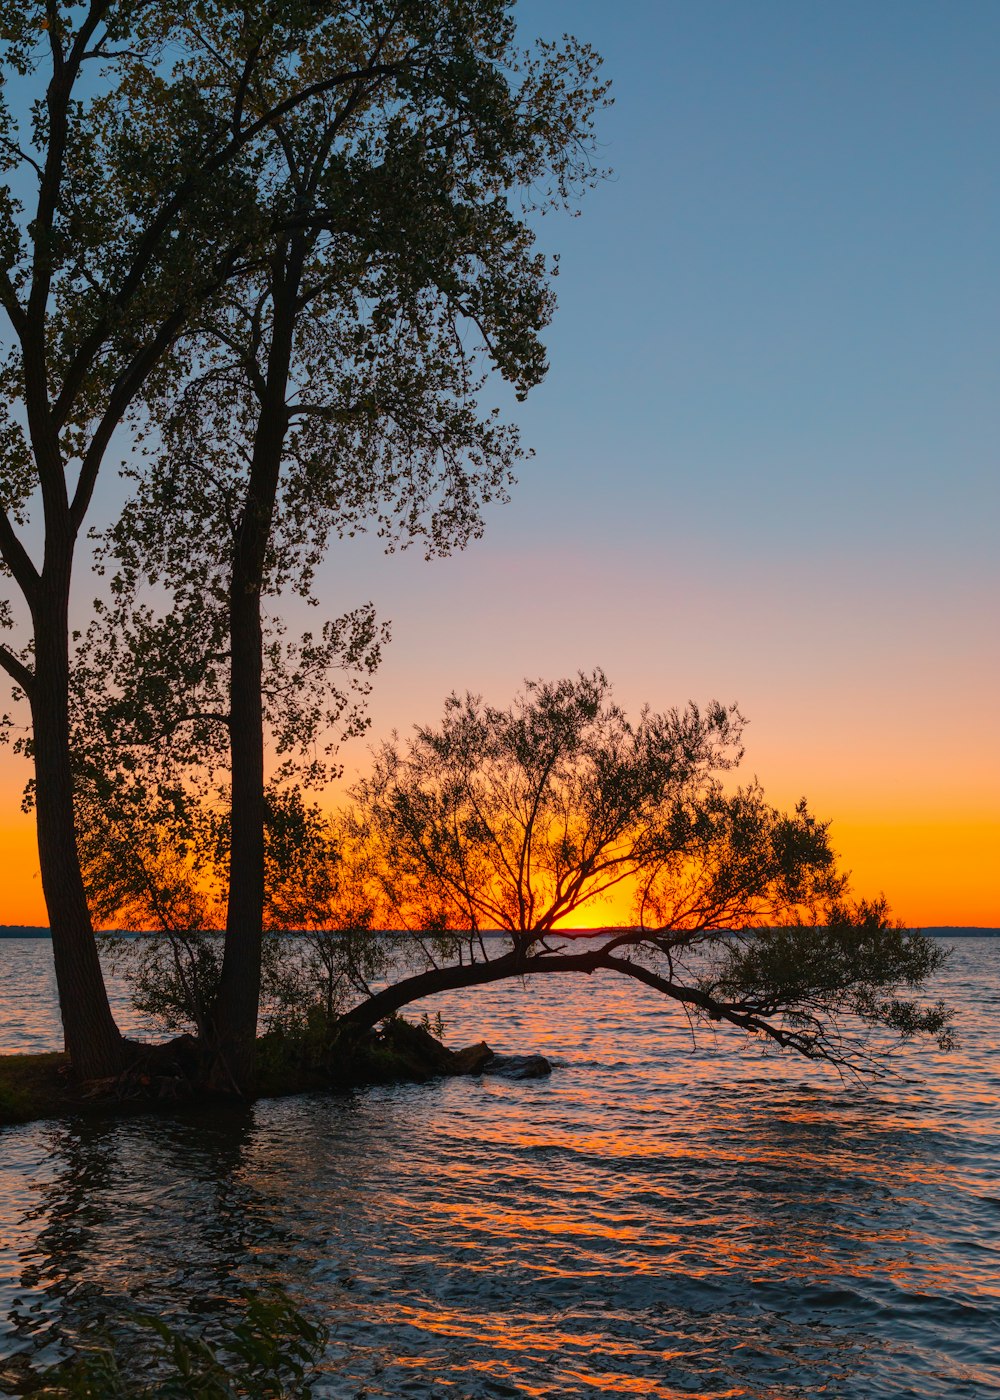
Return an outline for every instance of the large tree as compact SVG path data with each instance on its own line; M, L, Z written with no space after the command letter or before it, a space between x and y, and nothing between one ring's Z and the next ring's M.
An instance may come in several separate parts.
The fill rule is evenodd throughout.
M0 143L8 181L0 197L0 296L8 331L2 378L0 555L27 618L4 605L0 623L30 628L28 647L0 647L0 661L29 702L40 867L50 922L66 1044L81 1074L99 1074L121 1063L122 1048L103 985L76 854L68 708L70 583L77 546L111 442L152 377L163 372L194 310L271 241L270 211L263 197L261 143L275 119L317 86L330 91L363 90L381 68L381 43L361 45L345 67L324 43L322 16L305 6L281 6L279 16L239 5L211 4L191 8L203 25L246 33L246 58L231 103L199 82L201 55L191 55L180 21L190 7L146 3L59 4L54 0L2 5L4 80ZM322 58L289 82L305 45Z
M228 903L223 973L208 1025L231 1083L250 1084L260 976L267 804L265 729L280 730L279 750L310 746L324 706L301 701L301 659L308 653L314 680L335 660L345 629L299 644L292 665L278 640L266 647L263 599L293 588L306 595L329 536L376 525L390 547L419 538L430 555L461 546L482 528L481 505L504 491L519 453L516 433L478 396L491 370L523 396L545 373L542 332L552 312L551 265L536 250L525 212L559 205L594 178L588 139L592 110L602 91L591 52L571 41L519 55L508 5L462 6L413 6L387 49L422 43L421 69L385 77L347 105L323 92L273 123L270 196L280 232L266 261L233 280L191 325L198 335L182 382L146 396L157 436L133 500L109 538L118 606L106 615L113 639L132 637L122 692L105 712L120 742L126 715L137 746L175 744L181 764L224 759L228 768ZM158 624L132 610L135 593L151 580L172 592L174 607ZM241 68L215 35L205 67L234 81ZM106 686L108 660L91 679L91 695Z
M544 267L507 195L549 177L557 198L568 195L596 91L589 52L567 41L519 64L510 5L503 0L363 0L330 8L304 4L34 3L2 6L7 70L14 77L0 129L9 181L0 210L1 300L11 332L5 363L0 553L29 616L31 646L0 648L0 660L30 703L40 859L68 1049L81 1074L100 1075L120 1064L122 1049L103 988L76 850L68 695L70 582L77 541L86 524L95 486L116 431L202 370L206 327L226 322L226 288L236 287L241 309L251 288L266 308L267 348L252 368L262 381L229 591L232 680L230 716L235 780L246 788L233 827L233 852L247 870L260 865L260 686L259 593L288 418L288 381L294 327L310 285L304 281L320 232L331 239L347 288L361 297L368 248L394 253L397 268L412 256L412 289L435 284L517 370L511 376L522 390L537 379L544 362L536 332L549 313ZM240 917L251 925L251 953L236 959L219 1015L246 1024L260 879L254 873ZM310 146L296 113L304 103L319 127ZM43 532L41 563L34 562L24 530Z

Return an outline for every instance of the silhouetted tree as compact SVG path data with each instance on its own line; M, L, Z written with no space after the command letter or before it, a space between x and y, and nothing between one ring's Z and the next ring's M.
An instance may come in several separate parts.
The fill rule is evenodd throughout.
M525 977L613 972L656 990L692 1020L720 1024L852 1072L877 1071L884 1055L897 1040L923 1035L950 1044L950 1012L923 999L923 988L945 956L938 944L893 922L884 899L853 901L830 844L828 824L816 821L803 800L788 814L769 806L759 785L733 785L744 721L736 708L715 704L658 714L646 709L633 724L614 702L600 671L553 683L531 682L509 708L497 709L472 696L450 696L439 728L419 728L405 746L396 737L375 751L371 774L353 789L354 805L328 816L294 791L282 793L267 827L265 924L272 930L308 930L303 940L272 940L265 965L270 1022L335 1041L340 1028L369 1029L414 1002L436 994ZM144 1009L168 1013L175 1027L195 1021L219 970L192 927L144 954L130 941L124 946ZM188 830L185 852L203 887L224 877L225 843L217 842L210 824ZM603 898L630 892L635 923L584 935L558 927L568 920L599 916ZM126 876L152 864L127 848L127 826L117 848L105 841L107 892L111 900L128 895ZM164 889L183 912L191 907L175 892L179 832L167 822L157 889ZM169 921L147 901L144 918L169 931Z
M502 0L363 0L348 6L110 3L63 7L49 0L0 6L7 69L40 99L20 121L9 105L0 112L0 142L11 179L0 206L0 298L11 332L3 378L1 554L31 618L31 649L0 648L0 661L30 703L40 857L67 1045L80 1073L100 1076L121 1063L122 1047L103 988L76 850L68 701L70 580L75 550L111 440L131 415L173 399L172 387L217 371L213 356L233 306L252 313L234 355L259 410L249 446L245 488L230 526L228 726L237 796L232 817L233 901L231 950L214 1018L219 1034L245 1055L253 1008L261 894L260 595L289 420L289 381L298 317L311 298L331 295L309 278L320 238L327 238L351 297L365 298L371 248L409 266L412 297L433 286L451 313L478 326L496 363L522 390L537 380L545 364L536 332L548 316L547 270L508 195L549 179L554 197L564 199L578 173L595 91L592 54L570 40L519 59L510 5ZM22 533L37 498L44 532L43 562L34 563ZM358 407L346 391L323 411ZM387 302L406 302L398 287Z
M344 1017L368 1027L426 995L517 977L611 971L655 989L698 1020L722 1022L807 1056L852 1069L873 1068L886 1044L874 1035L927 1035L949 1044L948 1012L904 993L922 987L944 956L932 940L891 923L884 900L851 902L830 845L828 825L812 818L804 801L789 815L768 806L758 785L728 789L721 776L737 765L743 720L734 706L643 714L633 725L613 702L602 672L556 683L530 683L509 709L494 709L473 696L450 696L440 728L420 728L405 746L395 738L377 751L372 774L355 789L354 836L368 852L366 879L382 926L409 928L408 955L424 965L364 999ZM623 884L634 890L635 925L606 931L580 946L557 926Z

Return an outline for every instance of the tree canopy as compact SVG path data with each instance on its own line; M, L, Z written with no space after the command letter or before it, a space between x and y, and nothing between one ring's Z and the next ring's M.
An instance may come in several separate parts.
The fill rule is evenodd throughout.
M597 672L554 683L531 682L506 710L485 705L478 696L449 697L440 727L418 729L406 745L392 739L377 752L371 776L358 784L349 823L367 858L366 875L380 923L413 931L406 945L423 966L354 1007L347 1018L367 1023L434 992L525 976L613 971L658 991L696 1020L723 1023L782 1048L851 1069L875 1068L892 1038L925 1035L949 1044L949 1012L915 997L944 957L932 940L894 924L884 900L853 900L830 843L829 824L815 820L803 799L790 814L769 806L758 783L740 787L726 780L739 761L743 720L735 706L712 705L658 713L646 709L633 724L613 701L606 677ZM600 900L622 884L631 889L634 921L578 943L565 921L600 912Z
M172 517L171 544L158 556L135 511L117 536L121 564L167 579L181 606L212 601L228 609L229 706L214 712L230 729L232 789L230 931L243 927L218 1015L244 1035L253 1015L255 926L259 926L263 818L260 591L293 576L304 587L328 532L380 516L444 549L477 529L477 502L505 484L516 439L475 405L478 354L523 395L545 372L541 333L552 311L551 265L535 251L525 208L562 204L593 179L590 121L604 91L591 50L571 39L521 52L508 0L473 0L459 7L436 0L362 0L344 7L39 3L3 6L6 73L38 99L25 117L13 101L0 110L0 138L9 179L0 213L6 262L0 293L10 332L3 376L9 415L0 426L3 494L0 552L30 617L33 648L0 647L0 661L30 701L40 855L68 1047L84 1072L105 1070L122 1053L94 952L75 844L68 681L69 603L73 556L110 443L120 429L151 430L173 468L141 475L148 521ZM22 533L36 497L41 501L45 562L35 566ZM313 662L337 656L325 632L310 641ZM227 598L199 588L213 572L228 582ZM224 543L204 568L190 545Z
M589 903L609 893L692 842L680 824L694 822L706 797L718 795L718 774L738 763L742 718L734 707L714 706L657 714L645 710L634 726L612 700L605 676L599 672L555 683L531 682L509 709L497 709L470 695L449 697L440 728L418 728L405 747L392 740L377 749L371 774L355 790L359 813L384 855L385 897L399 920L418 926L506 930L520 940L541 937Z

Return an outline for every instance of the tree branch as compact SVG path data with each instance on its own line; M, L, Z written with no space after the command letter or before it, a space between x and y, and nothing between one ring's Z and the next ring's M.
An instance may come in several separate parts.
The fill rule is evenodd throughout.
M17 534L6 510L0 508L0 554L30 606L34 598L39 580L38 571Z
M231 726L231 717L227 714L209 711L191 711L176 717L163 726L160 732L162 737L166 737L174 733L182 724L202 721L219 724L226 728Z
M107 446L134 397L176 336L184 320L184 311L176 310L161 325L156 336L141 355L134 358L118 378L109 397L107 407L92 437L82 463L77 484L69 510L74 532L79 532L87 513Z
M144 277L164 237L185 204L193 186L193 178L187 178L165 203L142 238L117 293L110 301L108 308L84 339L67 369L53 412L53 420L60 427L64 424L94 355L105 340L112 317L120 315L140 289ZM374 64L333 75L290 95L254 122L236 132L222 148L209 158L207 151L197 173L203 177L218 172L258 134L280 121L281 117L310 99L353 82L366 82L392 76L402 71L404 63ZM356 96L347 103L337 119L338 126L357 106L361 96ZM223 261L234 261L238 250L230 248Z
M3 308L19 341L22 339L27 323L25 312L17 296L16 290L9 274L9 270L5 268L0 268L0 304Z
M808 1058L821 1058L837 1064L836 1056L813 1037L776 1026L759 1015L716 1000L698 988L681 986L636 963L614 956L605 945L577 954L542 954L521 958L516 949L488 962L435 968L406 979L379 992L344 1015L343 1022L369 1028L412 1002L437 993L491 983L515 977L554 973L591 975L598 970L610 970L637 980L685 1006L696 1008L713 1021L725 1021L746 1032L763 1034L783 1048L792 1048Z
M30 700L34 685L34 673L5 645L0 642L0 664L3 668L22 690Z

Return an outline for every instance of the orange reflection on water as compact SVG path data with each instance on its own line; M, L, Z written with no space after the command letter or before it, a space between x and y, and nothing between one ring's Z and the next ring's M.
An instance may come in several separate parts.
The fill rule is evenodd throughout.
M502 1051L532 1050L548 1035L557 1071L546 1081L456 1080L336 1098L275 1101L235 1115L230 1133L184 1119L61 1131L36 1168L52 1178L44 1199L15 1234L26 1263L21 1288L49 1288L71 1319L78 1301L97 1295L112 1313L133 1298L182 1309L239 1277L273 1276L331 1323L331 1369L346 1393L554 1395L775 1400L902 1393L882 1385L895 1356L915 1375L933 1347L937 1400L948 1400L985 1372L1000 1286L995 1177L996 1114L987 1105L1000 1049L995 1011L1000 975L1000 943L968 940L942 978L941 995L968 1008L954 1057L906 1052L898 1079L862 1092L813 1065L740 1052L738 1037L691 1037L658 998L612 977L483 990L441 1004L451 1044L485 1038Z
M522 1375L524 1358L544 1367L563 1393L577 1393L575 1386L598 1395L643 1395L667 1400L719 1400L751 1394L741 1385L712 1391L679 1390L657 1378L615 1369L614 1361L623 1362L633 1353L605 1330L560 1330L557 1317L548 1315L515 1322L508 1314L500 1319L456 1310L443 1311L404 1307L398 1319L421 1334L483 1348L484 1343L489 1357L471 1358L461 1369L450 1364L448 1381L433 1375L444 1394L454 1384L469 1386L473 1376L490 1380L493 1384L511 1382L518 1395L545 1397L553 1394L552 1382L536 1387ZM400 1355L393 1362L403 1370L417 1373L436 1372L434 1356ZM666 1371L672 1362L690 1362L690 1352L658 1346L650 1359ZM598 1356L602 1365L593 1364Z

